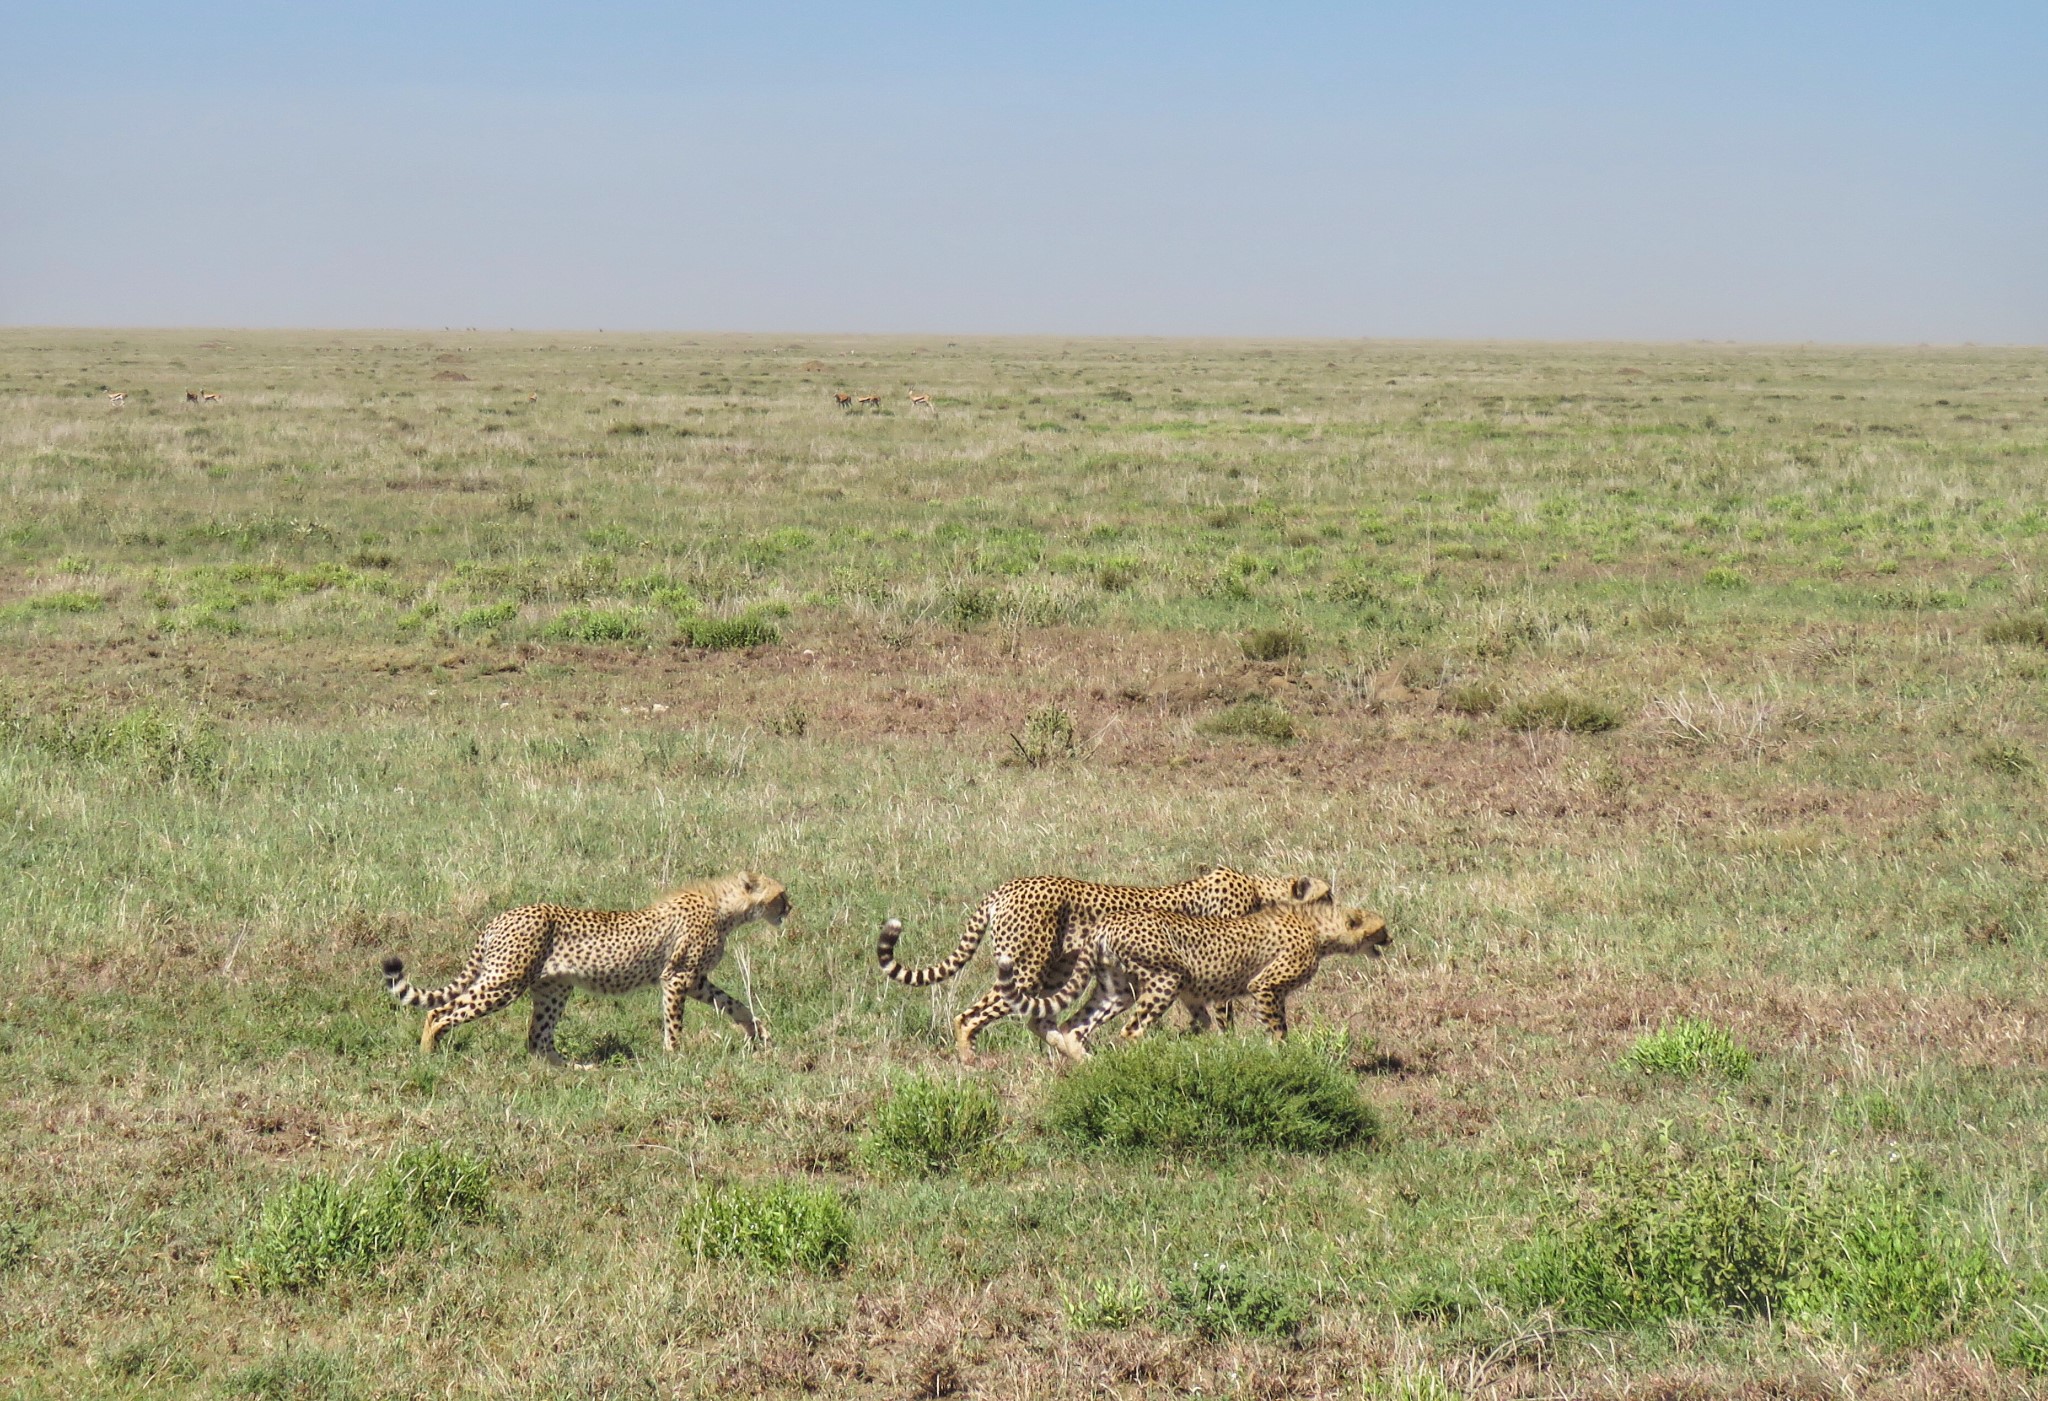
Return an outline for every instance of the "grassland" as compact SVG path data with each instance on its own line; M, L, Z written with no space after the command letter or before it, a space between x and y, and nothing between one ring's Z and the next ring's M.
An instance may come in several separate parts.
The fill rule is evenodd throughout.
M2048 1359L2048 1002L2041 769L2048 732L2048 355L2036 350L1301 344L5 331L0 341L0 1372L25 1396L1981 1396L2024 1394ZM1392 921L1388 958L1330 965L1294 1010L1378 1113L1374 1140L1332 1155L1096 1156L1048 1129L1058 1072L1010 1025L986 1041L1002 1140L938 1176L904 1176L861 1147L894 1089L948 1080L949 1017L986 986L986 967L929 994L887 986L871 965L875 926L902 915L910 959L935 958L989 885L1033 870L1165 881L1212 862L1318 873ZM740 932L722 977L769 1025L762 1052L696 1008L680 1055L662 1054L654 995L571 1001L561 1043L604 1066L561 1073L522 1056L523 1007L417 1054L417 1018L386 1006L375 964L395 950L426 983L454 970L490 911L535 899L631 907L686 878L746 866L788 883L793 919ZM685 1238L756 1190L791 1232L825 1221L813 1268L760 1269ZM306 1285L255 1288L256 1232L298 1211L349 1265Z

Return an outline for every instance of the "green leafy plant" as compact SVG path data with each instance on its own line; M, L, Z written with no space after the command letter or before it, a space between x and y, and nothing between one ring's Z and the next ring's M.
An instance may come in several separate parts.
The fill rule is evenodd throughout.
M1002 1125L1001 1110L993 1094L975 1082L915 1075L898 1083L870 1117L868 1130L860 1145L860 1157L871 1168L910 1176L929 1177L992 1161Z
M1212 1340L1233 1336L1288 1337L1300 1332L1311 1314L1295 1293L1273 1278L1244 1270L1233 1262L1207 1259L1197 1262L1188 1275L1167 1283L1167 1314L1178 1326Z
M1257 629L1245 635L1239 642L1244 656L1251 660L1271 662L1306 656L1308 649L1307 637L1298 629L1290 627L1272 627Z
M773 1274L798 1269L823 1275L841 1272L851 1259L854 1232L852 1214L836 1191L785 1183L743 1184L707 1187L685 1212L678 1230L687 1251L700 1260L737 1260Z
M1137 1280L1096 1280L1073 1294L1063 1296L1063 1307L1068 1326L1076 1331L1115 1331L1130 1328L1148 1316L1152 1308L1151 1295Z
M1690 1078L1712 1078L1734 1081L1746 1078L1753 1067L1753 1055L1724 1029L1704 1020L1687 1018L1677 1020L1639 1038L1622 1059L1626 1068Z
M1049 1093L1045 1122L1054 1133L1077 1145L1113 1151L1212 1154L1261 1149L1322 1153L1368 1142L1380 1126L1349 1073L1310 1045L1236 1037L1176 1038L1155 1035L1098 1054L1057 1082Z
M1032 713L1027 720L1022 734L1010 736L1017 761L1028 767L1042 767L1058 760L1074 758L1078 751L1078 737L1074 719L1064 710L1057 707L1044 707Z
M1510 705L1500 711L1501 720L1510 728L1523 731L1548 730L1587 733L1611 731L1621 725L1623 716L1614 708L1596 700L1553 689Z
M780 629L773 620L753 611L726 618L695 617L682 621L682 631L690 645L710 649L741 649L774 644L780 640Z
M1278 743L1291 742L1298 734L1291 715L1276 704L1261 698L1242 702L1204 718L1195 727L1203 734L1220 737L1257 739Z

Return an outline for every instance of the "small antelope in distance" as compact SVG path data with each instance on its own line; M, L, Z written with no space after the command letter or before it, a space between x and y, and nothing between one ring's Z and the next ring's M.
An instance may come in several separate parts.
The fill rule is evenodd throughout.
M201 401L198 392L189 390L185 392L185 401L188 403L197 403Z
M127 400L127 394L123 392L109 392L105 395L113 407L124 407Z
M843 407L850 405L853 401L853 397L847 393L834 391L834 398L837 404Z
M856 401L858 405L865 406L871 405L878 409L881 407L881 400L879 395L869 395L861 397Z
M529 392L528 403L530 404L537 403L538 395L536 390Z
M933 409L929 395L921 393L910 393L908 397L912 407L922 407L928 409Z
M210 391L202 391L200 395L201 402L217 403L221 402L221 397L219 393Z

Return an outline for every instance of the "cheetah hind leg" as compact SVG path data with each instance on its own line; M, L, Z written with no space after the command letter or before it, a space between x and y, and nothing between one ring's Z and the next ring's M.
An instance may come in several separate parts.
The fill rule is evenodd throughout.
M463 1024L501 1010L515 1000L524 989L520 983L511 982L502 984L474 987L449 1004L432 1012L423 1027L420 1047L424 1053L433 1051L444 1034Z

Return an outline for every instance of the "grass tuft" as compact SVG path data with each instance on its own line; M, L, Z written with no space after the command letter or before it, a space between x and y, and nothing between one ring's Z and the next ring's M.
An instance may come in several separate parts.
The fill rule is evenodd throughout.
M1042 767L1059 760L1074 758L1078 752L1078 736L1074 720L1066 711L1057 707L1046 707L1033 712L1027 720L1021 736L1013 733L1010 737L1016 761L1027 767Z
M836 1191L787 1183L707 1187L685 1212L678 1229L687 1251L698 1260L737 1260L772 1274L800 1270L828 1276L843 1271L851 1259L854 1232L852 1214Z
M2037 614L2022 614L1999 618L1986 625L1984 635L1987 642L2005 645L2029 645L2048 649L2048 616Z
M1079 1146L1110 1151L1205 1155L1264 1149L1311 1153L1331 1152L1370 1141L1380 1131L1377 1116L1361 1098L1353 1077L1312 1046L1233 1037L1177 1038L1154 1036L1100 1053L1055 1084L1047 1100L1046 1123L1053 1133Z
M1232 1262L1207 1259L1198 1262L1186 1277L1170 1281L1167 1286L1168 1317L1183 1329L1212 1340L1241 1335L1260 1337L1292 1337L1309 1321L1310 1310L1293 1292L1274 1279L1247 1271Z
M2007 777L2018 777L2032 774L2038 768L2034 756L2024 747L2013 742L1993 741L1980 746L1970 757L1972 764L1985 771Z
M1502 721L1510 728L1523 731L1552 730L1583 733L1598 733L1614 730L1622 724L1622 714L1612 707L1592 699L1553 689L1510 705L1500 712Z
M1298 736L1293 716L1277 705L1261 698L1242 702L1204 718L1196 725L1197 731L1208 736L1256 739L1279 743L1291 742Z
M873 1113L859 1151L863 1163L880 1172L915 1177L930 1177L993 1161L1002 1123L1001 1109L992 1093L975 1082L914 1076L900 1082Z
M693 618L685 620L682 625L684 635L692 646L709 649L741 649L774 644L780 640L780 629L772 619L750 612L727 618Z
M1290 627L1272 627L1254 630L1243 637L1239 643L1244 656L1253 661L1272 662L1306 656L1308 649L1307 637L1298 629Z
M1753 1056L1725 1030L1710 1022L1691 1018L1677 1020L1639 1038L1621 1060L1624 1067L1648 1073L1738 1081L1747 1077L1753 1067Z

